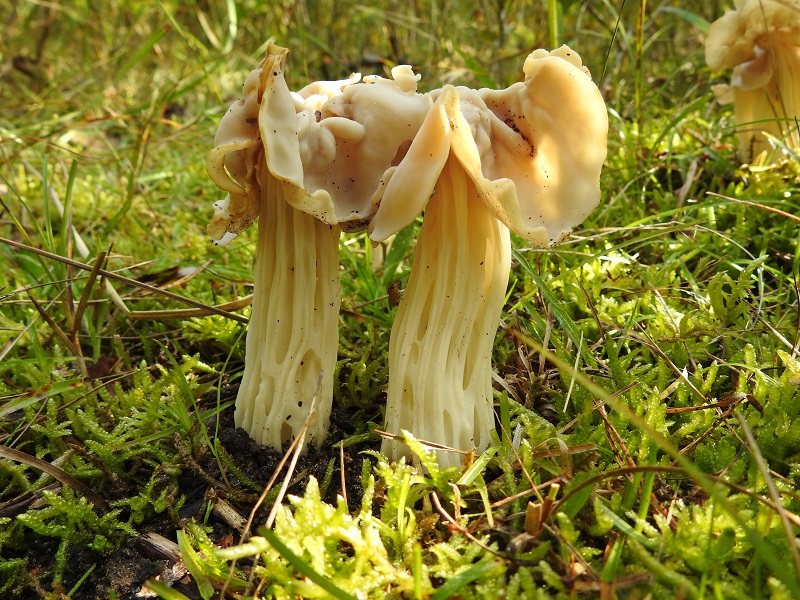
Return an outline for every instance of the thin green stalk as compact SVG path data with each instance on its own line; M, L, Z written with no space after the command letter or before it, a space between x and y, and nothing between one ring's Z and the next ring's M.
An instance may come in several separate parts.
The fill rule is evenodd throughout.
M671 586L684 597L693 599L701 597L699 591L695 585L691 583L687 577L669 568L651 554L641 545L632 539L628 539L628 547L637 560L660 581Z
M549 45L551 49L559 48L560 44L561 18L560 9L560 4L558 0L546 0L547 2Z
M638 5L638 12L636 34L636 53L635 76L635 106L637 122L637 135L641 140L644 120L644 114L642 104L643 74L643 67L642 60L644 40L644 24L646 12L646 0L639 0Z
M296 554L276 536L272 530L264 529L259 532L290 564L297 571L327 592L334 598L341 600L356 600L355 597L338 587L331 581L310 567L301 557Z
M417 541L414 545L412 549L412 569L414 580L414 600L422 600L423 596L422 587L422 572L423 566L421 545Z
M487 557L466 570L451 578L430 596L430 600L444 600L458 596L455 592L470 583L483 577L496 567L496 563L489 557Z
M644 474L640 498L640 504L638 514L639 521L636 526L636 531L641 532L643 528L643 524L647 517L651 502L651 497L653 490L655 479L655 472L649 471ZM658 448L656 444L652 443L650 449L649 464L657 464L657 452Z

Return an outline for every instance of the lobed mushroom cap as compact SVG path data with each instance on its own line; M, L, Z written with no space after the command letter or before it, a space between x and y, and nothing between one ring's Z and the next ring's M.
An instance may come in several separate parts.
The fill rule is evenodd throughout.
M430 93L436 101L402 162L384 181L380 208L370 224L370 237L375 240L384 239L413 220L423 208L451 151L475 184L482 199L493 215L511 229L533 243L544 246L559 242L596 207L600 199L599 176L606 155L608 122L604 101L577 54L565 46L551 52L537 50L528 57L524 65L525 80L504 90L473 89L448 86Z
M431 99L416 92L417 76L412 75L410 67L396 67L393 71L394 80L376 76L366 77L361 84L348 79L339 93L332 94L322 103L316 95L306 96L300 91L301 104L290 94L283 76L283 52L270 68L262 70L262 87L264 91L259 114L259 124L269 170L274 177L288 184L287 199L295 207L329 224L340 224L344 230L364 229L378 209L378 199L375 195L387 170L401 161L432 104Z
M476 93L490 111L468 111L469 104L462 101L454 118L457 125L454 146L455 153L473 179L484 200L496 217L513 231L535 244L545 246L559 243L596 208L600 200L600 173L607 154L608 119L604 100L579 56L566 45L552 51L537 50L530 54L524 65L525 80L504 90L481 89Z
M273 177L285 185L284 194L291 205L330 225L338 224L345 230L364 229L377 211L382 185L393 169L404 157L432 104L432 99L416 92L418 78L407 65L394 67L391 79L373 76L362 78L357 73L345 80L315 82L294 93L289 90L283 74L287 50L269 42L264 62L247 77L242 99L234 103L221 121L213 149L207 157L207 167L213 181L229 195L218 203L209 231L212 238L224 243L249 226L257 216L262 161Z
M705 46L707 64L714 70L732 69L730 83L711 86L715 97L722 104L733 102L740 151L744 160L749 162L755 156L774 147L768 137L775 136L793 148L799 144L795 124L796 118L800 111L800 0L735 0L735 9L727 12L710 26Z
M382 241L408 225L421 213L433 192L440 174L450 153L452 133L448 118L447 105L458 102L458 95L452 86L447 86L432 106L400 163L386 171L375 194L379 208L369 225L369 235L372 240Z
M260 67L248 75L244 85L242 97L231 105L220 122L214 141L214 147L207 156L206 167L210 177L219 188L227 193L226 197L214 205L215 213L208 227L209 236L218 243L224 244L248 227L258 216L260 188L255 174L260 153L257 122L259 103L258 85L260 73Z

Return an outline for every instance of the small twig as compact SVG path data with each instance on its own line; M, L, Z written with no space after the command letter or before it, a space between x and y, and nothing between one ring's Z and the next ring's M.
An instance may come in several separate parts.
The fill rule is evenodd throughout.
M616 457L621 467L626 468L626 462L628 467L635 467L636 464L626 446L620 435L614 426L609 420L603 403L597 403L595 407L605 426L608 441L613 450L615 447L619 453L624 457L623 461L615 451Z
M768 330L792 352L792 356L796 354L798 349L797 346L788 341L784 336L767 321L764 318L760 311L758 313L758 318Z
M417 442L424 446L432 449L458 453L464 455L468 455L470 451L455 448L437 443L419 439L417 439ZM376 428L371 431L381 437L404 443L404 437L400 435L396 435Z
M42 498L44 491L56 492L62 489L63 485L60 482L56 481L37 489L26 492L1 504L0 505L0 518L5 517L14 517L19 514L26 512L31 505Z
M545 524L549 519L552 513L552 509L560 487L560 483L553 483L550 487L548 494L544 496L542 501L537 503L529 502L527 507L524 527L526 533L538 537L542 530Z
M560 483L563 477L559 476L544 482L532 488L527 489L510 496L508 496L491 504L490 509L494 510L501 507L528 496L536 494L538 496L538 491L547 487L555 483Z
M241 533L244 531L247 523L244 517L237 512L228 502L221 498L215 498L213 505L213 513L228 524L232 528Z
M297 462L303 449L305 436L311 416L315 412L316 394L312 403L311 410L298 437L286 475L275 499L264 526L268 529L271 529L286 492L292 480L292 476L296 467Z
M583 566L586 574L594 580L599 580L599 578L595 571L589 563L572 543L564 537L559 529L548 523L543 523L543 529L545 529L563 545L567 548L574 559Z
M72 326L70 331L70 335L77 345L78 341L78 334L84 313L88 305L93 287L98 275L98 271L105 262L107 254L104 250L98 254L96 259L87 279L77 307L74 313ZM68 286L68 291L72 286Z
M672 371L694 392L701 398L704 404L709 404L709 400L686 375L683 370L679 369L673 362L661 349L647 332L640 326L636 326L641 334L628 333L629 337L648 347L653 352L661 358Z
M679 451L680 454L685 456L691 452L702 442L719 426L727 422L732 413L736 409L736 404L726 411L722 413L712 425L698 437L693 440ZM671 462L671 466L675 466L679 460L675 459Z
M573 446L570 446L566 449L570 456L596 450L597 446L592 443L587 443ZM558 456L562 456L565 452L560 448L556 449L552 449L538 452L531 454L531 459L534 460Z
M712 192L707 192L707 195L717 198L765 210L800 223L800 217L773 207L745 200L735 198Z
M216 313L208 308L193 308L191 309L178 309L164 310L142 311L129 311L126 315L133 320L146 320L176 318L201 317ZM214 305L213 308L227 312L241 309L251 305L253 298L253 294L222 304Z
M176 543L155 532L149 532L136 539L134 543L150 556L155 556L161 559L166 559L174 563L178 562L182 559L179 547Z
M673 414L698 411L722 407L735 403L737 404L748 397L743 393L734 393L719 401L714 403L697 406L693 406L676 408L669 408L665 409L665 414Z
M593 316L593 318L601 335L604 346L607 345L608 340L606 335L605 328L601 320L591 297L578 277L576 275L576 283L581 290L588 306Z
M684 205L685 199L693 183L698 170L698 161L695 159L690 162L683 185L676 191L677 201L677 207L681 207Z
M77 361L79 370L83 376L88 376L88 372L85 361L80 346L73 343L70 338L52 318L35 298L33 295L29 294L29 298L35 308L40 315L48 324L56 336L61 342L75 357Z

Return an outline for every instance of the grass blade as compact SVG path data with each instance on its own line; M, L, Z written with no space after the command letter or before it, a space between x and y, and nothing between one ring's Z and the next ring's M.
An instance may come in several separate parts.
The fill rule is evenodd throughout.
M61 469L39 458L18 450L4 446L0 446L0 456L16 462L29 465L46 473L65 485L71 488L82 495L97 507L105 511L109 510L107 503L97 494L81 482Z
M456 592L470 583L479 579L485 576L499 565L490 557L487 557L464 571L449 579L430 596L430 600L446 600L455 597Z
M272 530L264 529L259 532L290 564L294 569L327 592L334 598L341 600L357 600L356 597L348 593L340 588L313 569L278 538ZM442 599L450 596L441 596Z
M164 600L190 600L189 597L159 581L150 579L145 583L146 587L158 594L158 596Z

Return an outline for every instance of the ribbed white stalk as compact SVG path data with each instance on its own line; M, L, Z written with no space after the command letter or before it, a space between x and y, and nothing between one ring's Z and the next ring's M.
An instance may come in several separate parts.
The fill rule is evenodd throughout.
M792 150L800 150L800 135L796 120L800 118L800 49L789 34L776 32L764 39L769 45L768 51L770 60L766 61L767 68L771 71L768 83L763 87L744 89L734 86L734 115L736 120L739 145L745 161L749 161L765 150L771 150L771 144L761 133L766 132L780 139Z
M452 156L446 164L426 208L409 280L398 309L391 335L389 355L389 384L385 427L390 433L399 434L402 429L409 430L416 438L466 450L476 448L480 452L489 445L494 427L491 378L491 353L506 290L510 266L510 238L508 229L488 212L471 180ZM382 450L391 460L410 453L401 442L384 440ZM462 456L456 453L438 451L440 466L460 465Z
M308 416L313 397L317 392L316 411L306 434L315 445L321 444L328 428L333 392L333 376L337 357L340 298L338 251L339 227L327 225L290 205L285 200L281 186L271 175L267 175L263 187L258 225L258 239L252 310L246 342L245 370L236 402L235 423L245 429L256 442L278 448L296 436Z
M778 117L785 119L777 125L782 138L790 149L800 150L800 134L797 121L800 117L800 48L787 34L781 34L773 45L781 44L780 48L774 48L773 62L775 71L774 79L775 83L775 92Z

